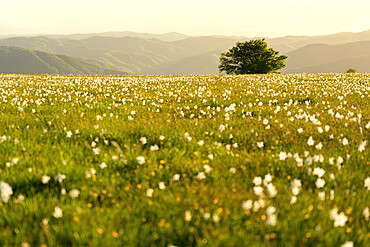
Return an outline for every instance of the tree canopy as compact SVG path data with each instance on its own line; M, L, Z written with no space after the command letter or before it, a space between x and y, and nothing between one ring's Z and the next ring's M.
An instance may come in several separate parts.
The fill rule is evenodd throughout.
M259 39L243 42L237 42L235 46L230 49L229 51L221 53L219 69L220 73L224 71L228 74L264 74L276 72L281 69L285 67L285 61L288 57L285 55L278 56L280 52L268 47L264 39Z
M355 68L351 68L347 70L346 73L357 73L357 70Z

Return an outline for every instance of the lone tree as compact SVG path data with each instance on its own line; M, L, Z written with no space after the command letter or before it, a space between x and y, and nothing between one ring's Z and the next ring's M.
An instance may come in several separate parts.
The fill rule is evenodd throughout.
M235 46L231 48L228 52L221 53L219 69L220 73L224 71L228 74L264 74L276 72L280 69L285 68L285 61L288 57L285 55L278 56L279 52L271 48L267 48L267 44L264 39L258 39L256 40L252 40L248 42L237 42Z
M347 70L346 73L357 73L357 70L353 68L351 68Z

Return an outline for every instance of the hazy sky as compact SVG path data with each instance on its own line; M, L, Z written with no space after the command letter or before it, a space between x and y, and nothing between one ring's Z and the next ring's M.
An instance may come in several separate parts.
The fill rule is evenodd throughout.
M192 35L222 34L229 35L260 36L274 37L288 35L317 35L348 31L358 32L370 29L370 0L364 0L212 0L0 0L0 34L28 34L32 33L55 34L83 33L113 31L129 31L159 33L174 31Z

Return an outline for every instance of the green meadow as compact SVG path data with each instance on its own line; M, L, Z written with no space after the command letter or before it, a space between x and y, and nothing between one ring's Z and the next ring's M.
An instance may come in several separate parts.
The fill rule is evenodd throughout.
M0 246L245 246L343 246L370 246L370 142L370 74L351 74L308 74L228 76L90 76L0 75Z

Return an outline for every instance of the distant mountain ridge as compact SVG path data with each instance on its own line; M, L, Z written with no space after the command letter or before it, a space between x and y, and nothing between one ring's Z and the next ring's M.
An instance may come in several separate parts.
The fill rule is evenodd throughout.
M113 31L111 32L96 33L86 34L81 34L59 35L36 35L39 36L45 36L45 37L57 39L64 38L80 40L89 38L94 36L109 37L114 37L118 38L123 37L135 37L139 38L152 39L152 38L161 40L162 41L166 41L168 42L175 41L183 39L190 37L190 36L183 34L175 32L170 32L161 34L141 33L134 32L128 31Z
M255 39L241 36L202 36L194 37L176 33L157 34L126 32L111 32L92 34L55 35L0 38L0 46L15 46L53 54L59 54L71 57L103 69L107 71L113 71L117 73L143 75L151 74L155 75L160 74L166 75L175 74L218 74L218 66L220 53L229 49L237 42ZM370 30L358 33L345 32L319 36L288 36L277 38L265 38L269 46L289 56L286 68L281 71L285 73L307 73L311 71L343 72L343 66L356 67L361 67L363 72L370 72L370 66L365 59L359 59L370 54ZM354 61L361 61L366 64L358 64Z
M370 40L370 29L362 32L357 33L349 32L344 32L333 34L317 36L287 36L279 38L275 38L271 39L267 38L266 40L271 46L284 45L291 48L289 49L280 51L287 52L294 50L292 49L297 49L303 47L307 45L320 43L327 44L335 45L353 42L366 41Z
M112 32L92 33L86 33L66 34L62 34L58 35L52 34L39 34L17 35L0 35L0 39L6 38L23 37L39 37L41 36L54 39L69 39L80 40L95 36L108 37L129 37L146 38L151 39L153 38L168 42L175 41L183 39L190 37L190 36L176 32L171 32L159 34L147 33L143 33L128 31L110 31Z

